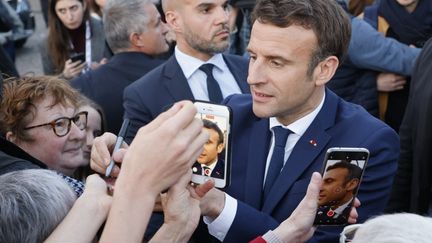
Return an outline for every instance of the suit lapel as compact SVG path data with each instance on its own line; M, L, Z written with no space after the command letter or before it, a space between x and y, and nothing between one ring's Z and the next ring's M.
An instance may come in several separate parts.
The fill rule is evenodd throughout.
M250 88L248 83L247 82L248 65L240 65L237 63L235 63L233 59L225 55L223 55L224 60L227 64L228 67L230 71L234 77L242 92L243 93L250 93Z
M167 61L165 66L163 72L165 78L161 80L168 91L175 101L185 100L185 99L194 101L194 97L191 90L189 86L186 78L177 61L176 60L173 54Z
M256 208L260 208L262 203L261 200L262 197L263 179L268 152L271 135L269 128L269 119L261 119L252 126L250 139L249 146L248 157L245 188L245 202L252 206Z
M326 92L326 99L322 108L310 126L296 144L290 156L284 166L280 174L272 188L263 206L262 211L264 212L271 213L285 194L290 190L292 186L299 178L308 167L312 165L315 160L323 151L332 137L325 131L330 127L334 125L337 107L337 98L332 92Z

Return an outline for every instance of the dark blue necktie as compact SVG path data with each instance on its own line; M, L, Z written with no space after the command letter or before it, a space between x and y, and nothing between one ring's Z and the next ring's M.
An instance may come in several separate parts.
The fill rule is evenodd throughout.
M206 73L207 77L207 87L209 98L210 101L214 103L221 103L223 99L222 93L219 85L215 79L212 72L214 65L209 63L205 64L203 64L199 69Z
M282 169L284 161L285 148L288 136L291 132L291 131L280 126L273 127L273 130L275 139L274 140L274 147L267 174L264 187L264 199L266 198Z

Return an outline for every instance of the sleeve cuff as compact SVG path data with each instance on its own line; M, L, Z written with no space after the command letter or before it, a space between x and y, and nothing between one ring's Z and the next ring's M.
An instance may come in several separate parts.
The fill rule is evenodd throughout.
M225 204L223 209L221 213L218 217L213 220L211 218L204 216L203 219L204 221L208 226L209 233L220 241L223 241L229 230L234 220L236 214L237 208L237 201L233 198L227 194L225 192Z
M283 241L279 239L279 237L275 234L274 233L272 230L269 230L269 231L261 237L268 243L283 243Z

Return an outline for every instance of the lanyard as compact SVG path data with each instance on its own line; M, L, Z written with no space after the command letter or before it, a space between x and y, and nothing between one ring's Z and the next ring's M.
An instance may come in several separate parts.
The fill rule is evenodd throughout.
M87 20L85 24L86 24L85 33L85 61L87 65L86 66L82 71L82 73L84 73L91 69L92 58L91 43L91 29L89 21ZM70 46L73 50L74 48L74 46L71 40L70 42Z
M83 69L83 72L90 70L91 62L92 64L92 60L91 53L92 55L91 46L91 29L89 21L87 19L86 24L86 29L85 36L86 40L85 45L85 58L87 65L85 69Z

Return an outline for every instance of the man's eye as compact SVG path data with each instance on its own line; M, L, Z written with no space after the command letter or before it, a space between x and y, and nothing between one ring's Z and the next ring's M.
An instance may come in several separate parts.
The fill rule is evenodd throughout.
M270 62L272 66L277 67L283 66L281 65L283 64L277 61L275 61L274 60Z

